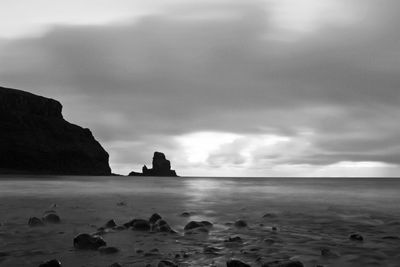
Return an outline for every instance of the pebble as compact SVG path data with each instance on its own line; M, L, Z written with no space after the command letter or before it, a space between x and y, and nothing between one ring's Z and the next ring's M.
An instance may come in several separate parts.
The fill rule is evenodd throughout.
M60 267L62 266L60 261L59 261L55 259L48 261L43 263L38 266L40 267Z
M230 260L226 262L226 266L229 267L250 267L250 265L238 260Z

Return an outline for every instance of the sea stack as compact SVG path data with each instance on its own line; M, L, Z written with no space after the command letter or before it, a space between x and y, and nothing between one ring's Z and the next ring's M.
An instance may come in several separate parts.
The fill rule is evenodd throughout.
M67 122L62 115L62 105L58 101L15 89L0 87L0 173L58 174L63 175L110 175L111 171L108 161L110 156L93 136L90 130Z
M171 170L171 164L169 160L167 160L164 154L160 152L154 152L152 163L152 167L150 170L145 164L142 169L142 173L135 172L131 172L128 176L166 176L177 177L175 170Z

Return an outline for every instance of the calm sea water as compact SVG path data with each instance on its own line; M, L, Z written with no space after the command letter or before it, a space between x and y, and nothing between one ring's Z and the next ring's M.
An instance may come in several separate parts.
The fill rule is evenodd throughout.
M262 178L167 178L145 177L94 177L72 176L31 176L27 177L19 176L2 176L0 180L0 197L70 197L76 195L96 196L117 195L143 195L184 197L186 200L201 205L203 201L209 204L234 203L238 202L249 203L253 201L269 201L269 203L277 202L281 204L294 205L321 204L345 207L356 207L363 209L394 213L398 214L400 210L400 179L390 178Z
M226 259L232 256L241 258L258 266L257 257L262 256L270 260L294 257L301 260L308 267L319 265L336 267L373 266L399 267L400 195L400 179L374 178L365 179L297 178L175 178L133 177L23 176L2 176L0 180L0 241L0 265L13 267L22 266L36 266L46 258L59 258L67 266L108 266L117 258L103 256L96 253L78 252L72 249L72 238L80 232L92 232L110 219L115 219L119 225L133 218L147 218L154 212L160 213L180 235L179 240L162 238L157 242L151 234L147 236L132 230L106 235L107 241L121 249L117 259L130 266L137 261L136 266L144 266L150 259L141 257L132 252L132 244L137 248L147 245L146 250L156 246L167 253L176 253L183 249L202 251L204 245L217 245L224 248L222 256L216 258L206 254L198 253L184 260L185 266L210 266L211 262L217 261L217 266L225 266ZM244 255L240 249L226 248L223 240L239 231L229 226L237 219L246 219L250 228L238 232L249 246L258 246L259 254L254 252ZM215 224L207 239L196 241L184 236L184 226L191 220L209 220ZM62 224L32 229L26 224L30 216L40 216L47 209L56 209L62 220ZM328 247L338 253L340 257L321 257L321 247ZM361 233L365 239L363 243L354 243L347 238L353 232ZM186 210L192 214L188 219L179 215ZM276 240L273 246L264 242L264 238ZM278 233L272 231L272 226L278 226Z

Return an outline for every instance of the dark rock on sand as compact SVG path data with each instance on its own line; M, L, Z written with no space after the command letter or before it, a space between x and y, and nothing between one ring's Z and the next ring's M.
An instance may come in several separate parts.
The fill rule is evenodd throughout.
M45 225L44 224L43 221L36 217L30 217L28 221L28 225L32 227L41 226Z
M350 240L357 241L363 241L364 237L359 234L351 234L349 237Z
M278 215L271 213L267 213L263 215L263 218L270 218L270 219L278 217L276 216Z
M149 222L147 220L141 219L134 219L131 224L132 228L132 230L143 231L149 231L151 227Z
M250 267L250 265L238 260L230 260L226 262L226 266L229 267Z
M60 261L59 261L55 259L48 261L43 263L38 266L40 267L60 267L62 266Z
M104 228L113 228L117 226L117 225L114 220L115 219L112 219L108 221L101 227Z
M151 224L155 224L158 220L162 219L162 218L158 213L154 213L149 219L149 223Z
M42 218L42 220L46 223L55 224L60 223L61 220L59 216L55 213L51 212L47 212L47 214L46 212Z
M154 152L152 163L152 167L150 170L145 164L142 169L142 173L135 172L131 172L128 176L168 176L177 177L176 171L171 169L171 165L169 160L167 160L164 154L160 152Z
M184 228L185 231L190 230L197 228L205 227L208 228L213 226L213 224L207 221L190 221Z
M321 251L321 256L328 258L338 258L339 256L339 254L333 251L332 251L328 248L322 248Z
M108 161L109 157L107 153L95 139L89 129L85 129L64 120L62 113L62 106L58 101L29 93L24 91L0 87L0 173L33 173L56 174L87 175L111 175L111 170Z
M96 236L84 233L85 234L80 234L76 236L73 240L73 244L75 248L79 249L88 250L97 250L99 247L106 246L106 243L101 236Z
M178 267L178 265L171 261L167 260L162 260L158 263L158 267Z
M234 224L234 226L240 228L247 227L247 222L243 220L237 220Z
M304 267L304 266L300 261L292 260L285 260L281 261L274 261L262 264L262 267Z
M115 247L101 247L99 249L98 247L98 251L101 253L99 254L114 254L119 252L119 249Z
M153 226L153 231L160 232L175 233L177 232L173 230L165 220L161 219L160 218Z
M108 267L122 267L122 265L116 262L112 264Z

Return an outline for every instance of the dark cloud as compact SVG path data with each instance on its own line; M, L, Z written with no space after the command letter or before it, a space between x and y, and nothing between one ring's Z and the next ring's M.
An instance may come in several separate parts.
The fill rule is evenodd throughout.
M378 3L374 1L352 1L356 12L362 12L363 20L342 24L326 23L315 33L307 33L293 40L283 41L271 38L273 29L268 7L261 7L259 2L218 6L222 16L213 16L207 19L192 19L181 14L149 16L138 21L99 26L56 26L43 37L3 41L0 53L0 78L5 86L16 87L60 99L64 105L64 112L69 120L91 128L112 154L112 160L119 165L142 162L157 146L168 151L179 161L176 143L172 137L198 131L222 131L243 134L273 134L294 139L288 146L301 142L311 144L293 155L288 147L280 154L257 152L256 157L268 158L270 162L305 164L332 164L342 161L376 161L399 164L400 147L396 143L400 136L400 128L396 126L400 113L400 84L398 59L400 35L396 28L400 20L395 12L400 6L396 1L386 0ZM235 151L237 145L226 145L208 158L210 166L228 162L238 166L249 162ZM305 139L301 136L304 131L313 132Z

